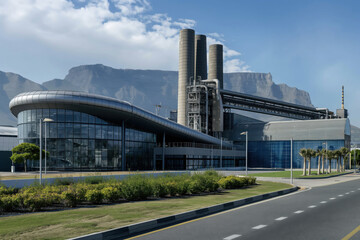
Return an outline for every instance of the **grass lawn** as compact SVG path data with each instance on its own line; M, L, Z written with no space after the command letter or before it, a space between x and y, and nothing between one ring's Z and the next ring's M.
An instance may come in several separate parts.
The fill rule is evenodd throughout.
M112 205L106 205L89 208L81 208L61 211L27 214L15 216L8 216L0 217L0 239L64 239L118 227L152 219L166 216L227 202L257 195L289 188L292 185L280 183L258 181L258 184L244 189L232 190L223 193L208 195L177 198L170 198L162 200L131 202Z
M273 177L290 178L290 171L279 171L277 172L273 172L257 173L249 174L249 176L262 177ZM329 174L325 174L317 175L317 171L312 171L310 176L302 176L302 171L293 171L293 177L296 178L315 178L320 177L318 178L324 177L340 175L341 175L347 172L343 172L341 173L333 172Z

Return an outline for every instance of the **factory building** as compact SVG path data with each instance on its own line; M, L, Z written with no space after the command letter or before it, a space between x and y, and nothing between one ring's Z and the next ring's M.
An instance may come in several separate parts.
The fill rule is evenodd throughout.
M249 167L286 168L290 166L290 139L293 139L292 151L294 158L294 167L303 167L297 151L303 147L317 149L325 147L336 149L343 146L350 147L350 125L346 109L342 108L337 115L325 108L313 108L245 94L223 89L223 46L219 44L209 45L209 58L207 62L206 35L196 35L193 29L184 29L180 31L179 44L178 103L177 113L172 111L170 120L158 116L126 102L117 99L86 93L67 91L42 91L23 93L12 99L9 106L12 113L18 120L18 142L31 142L39 145L39 122L46 118L50 118L44 135L50 155L48 170L70 170L83 171L106 170L150 170L157 169L180 170L206 168L245 167L245 131L248 137ZM284 117L294 120L268 123L236 114L236 109ZM37 162L30 162L29 169L37 169Z
M12 153L12 151L11 153L12 148L18 145L17 133L17 129L16 127L8 126L0 126L0 171L10 171L11 167L11 162L10 157Z

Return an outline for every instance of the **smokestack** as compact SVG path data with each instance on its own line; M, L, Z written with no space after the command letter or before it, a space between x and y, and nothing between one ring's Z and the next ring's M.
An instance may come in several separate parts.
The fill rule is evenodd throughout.
M195 35L195 74L196 80L197 82L200 77L202 81L203 80L207 79L207 61L206 42L206 36L204 35Z
M344 86L342 86L342 102L341 109L344 109Z
M195 48L194 43L195 35L195 31L191 29L184 29L180 31L179 46L179 61L178 84L178 109L177 122L182 125L186 126L186 86L190 84L194 77L194 58L195 60L194 51Z
M223 45L219 44L214 44L209 46L209 74L208 79L218 79L219 81L219 88L223 90Z

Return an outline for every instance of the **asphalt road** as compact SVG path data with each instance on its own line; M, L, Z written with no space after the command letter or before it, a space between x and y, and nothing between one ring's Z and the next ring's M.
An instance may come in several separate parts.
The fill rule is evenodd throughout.
M204 239L208 240L215 239L233 240L234 239L249 239L304 240L314 239L319 240L324 239L328 240L333 239L360 239L360 232L357 232L360 221L360 180L356 180L325 186L317 187L258 203L242 207L225 212L186 222L166 228L136 236L130 239L147 240L169 240Z

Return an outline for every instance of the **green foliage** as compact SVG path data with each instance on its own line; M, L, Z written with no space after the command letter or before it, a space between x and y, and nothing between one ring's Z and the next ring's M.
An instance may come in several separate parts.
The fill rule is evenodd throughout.
M84 182L88 184L99 184L105 182L106 179L104 177L100 176L89 176L91 177L86 177L84 178Z
M26 172L26 162L29 160L39 160L40 156L39 151L40 153L40 149L37 145L30 143L21 143L13 148L12 151L12 156L9 158L11 159L13 163L24 163L25 170ZM43 149L42 154L44 156L45 156L45 152ZM49 154L47 151L47 155Z
M219 180L219 185L224 189L234 189L241 188L247 186L256 184L256 178L252 177L242 177L230 176L226 176L228 177L224 177Z
M134 175L128 177L122 181L122 183L121 194L123 198L130 201L139 200L145 200L149 197L153 195L152 192L152 187L150 183L151 182L147 180L150 178L142 175Z
M104 199L105 200L109 202L116 202L120 200L121 196L121 192L120 187L116 186L110 186L102 189L101 191L103 195Z
M72 188L70 188L61 193L61 199L64 205L68 207L76 207L78 203L78 200L76 190Z
M72 178L57 178L56 180L55 178L54 185L60 186L63 185L70 185L75 183L75 180Z
M86 200L92 203L97 204L101 204L104 198L104 196L101 190L97 189L91 189L93 190L88 190L85 195Z
M5 195L9 195L14 194L18 192L18 189L9 187L1 186L0 184L0 196Z

